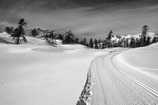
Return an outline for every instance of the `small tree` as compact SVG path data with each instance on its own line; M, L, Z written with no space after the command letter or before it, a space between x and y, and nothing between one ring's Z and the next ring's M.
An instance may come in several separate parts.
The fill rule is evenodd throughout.
M150 45L151 43L151 37L148 36L146 40L145 46L146 45Z
M133 38L131 38L130 47L134 48L135 46L135 39Z
M38 29L34 29L31 31L31 35L35 37L39 34L37 30Z
M18 26L15 30L14 32L16 39L16 44L19 44L20 42L20 37L22 37L25 43L26 41L27 43L27 40L24 35L25 35L24 27L26 24L25 20L23 18L19 20Z
M146 42L147 33L149 29L149 26L148 25L144 25L142 28L141 39L141 46L144 46Z
M50 37L53 41L55 39L55 35L54 31L51 31L49 34Z
M103 40L103 43L102 48L106 48L108 43L107 44L107 40Z
M112 47L112 43L111 40L113 36L113 31L111 30L108 34L107 38L106 38L108 45L108 47Z
M63 35L62 34L58 34L57 37L57 39L63 40Z
M148 25L144 25L142 28L142 32L141 36L144 37L146 37L147 33L149 29L149 26Z
M9 33L7 34L12 34L14 31L14 27L7 27L9 26L5 27L5 32Z
M66 44L74 43L74 34L70 31L69 31L65 33L65 37L64 38L63 43Z
M79 38L75 38L75 43L79 43Z
M113 31L111 29L110 32L108 34L107 38L105 39L110 40L111 40L113 33Z
M93 48L93 43L94 45L92 37L89 41L89 45L87 45L91 48Z
M98 43L97 39L94 40L95 48L98 49Z
M158 42L158 37L154 37L152 40L152 43L154 43Z

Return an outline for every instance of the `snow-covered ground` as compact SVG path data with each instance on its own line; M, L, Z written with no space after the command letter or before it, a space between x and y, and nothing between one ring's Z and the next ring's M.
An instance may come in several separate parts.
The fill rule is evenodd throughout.
M92 105L154 105L158 104L158 44L154 44L150 46L142 48L131 49L115 48L111 49L99 50L89 49L81 45L62 45L59 41L57 47L50 46L43 40L31 37L27 37L29 43L18 45L12 44L13 40L5 33L1 33L0 36L0 101L0 105L75 105L80 95L82 89L83 89L83 94L81 94L83 96L89 88L91 93L87 101L86 97L81 97L84 99ZM88 77L87 81L86 81L87 75ZM87 85L85 85L85 80Z
M96 58L92 63L90 67L91 79L93 83L92 87L92 91L93 95L91 96L91 100L90 104L93 105L157 105L158 103L158 44L153 44L153 45L146 47L142 48L132 49L125 51L121 50L114 51L105 55Z
M46 42L43 40L30 37L27 37L29 43L25 44L18 45L10 44L14 42L6 33L2 33L0 36L1 41L0 46L0 105L75 105L82 90L86 79L86 75L91 61L95 56L104 54L105 52L101 50L99 51L88 49L81 45L59 45L56 47L48 46Z

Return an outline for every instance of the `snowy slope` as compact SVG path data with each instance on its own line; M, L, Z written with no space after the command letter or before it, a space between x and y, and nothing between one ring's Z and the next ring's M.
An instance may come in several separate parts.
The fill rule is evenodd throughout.
M77 101L82 89L83 89L87 74L87 71L90 76L92 95L89 102L92 105L153 105L158 104L158 71L157 73L158 66L157 64L158 44L154 44L147 47L134 49L130 50L121 48L115 48L111 49L99 50L89 49L81 45L62 45L60 44L56 47L50 46L43 40L30 37L27 37L29 43L24 43L20 45L15 45L11 43L15 42L5 33L1 33L0 36L0 99L0 105L74 105ZM93 59L97 56L100 56L95 59Z
M133 50L134 49L125 52L119 55L118 58L119 59L127 63L132 66L134 66L134 67L144 71L148 71L150 72L155 71L155 73L158 72L156 69L158 69L158 44L157 43L150 46L142 48L138 48Z
M24 43L20 45L16 45L6 42L13 42L10 37L6 33L2 33L0 36L1 41L0 46L0 101L0 105L75 105L77 101L81 91L84 85L86 78L87 71L90 63L93 58L98 55L104 54L104 51L100 50L101 51L92 50L88 49L81 45L59 45L56 47L48 46L44 40L28 37L27 36L28 42L27 44Z
M87 101L92 105L157 105L158 103L158 71L157 73L158 67L157 59L158 55L158 44L155 44L150 46L142 48L132 49L128 50L122 49L118 50L114 50L105 55L96 58L91 64L89 72L90 76L89 79L92 83L91 88L92 94L89 98L90 101Z
M157 43L150 46L142 48L139 48L132 50L127 51L120 54L116 57L116 63L117 61L120 66L122 65L122 67L127 69L126 71L132 74L135 78L136 79L140 81L149 88L154 91L154 95L155 93L158 97L158 43ZM132 71L129 71L130 70Z

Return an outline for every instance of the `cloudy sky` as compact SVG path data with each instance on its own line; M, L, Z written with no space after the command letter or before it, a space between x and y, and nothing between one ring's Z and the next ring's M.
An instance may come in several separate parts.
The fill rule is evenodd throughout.
M93 32L97 34L97 35L101 35L108 31L112 29L114 32L121 33L136 33L140 31L141 30L141 26L145 24L149 25L151 27L152 31L158 31L158 1L156 0L0 0L0 24L12 24L12 25L16 24L19 18L24 17L28 23L29 27L39 27L53 29L70 29L74 32L76 33Z

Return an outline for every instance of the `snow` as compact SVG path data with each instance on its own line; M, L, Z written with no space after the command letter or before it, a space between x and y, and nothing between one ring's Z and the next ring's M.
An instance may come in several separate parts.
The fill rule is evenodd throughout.
M119 55L117 59L121 60L119 61L125 64L138 70L138 71L149 72L147 73L152 74L156 76L157 76L157 80L158 78L158 62L157 64L158 60L158 44L154 44L152 45L144 48L140 48L132 50L127 51Z
M0 39L6 40L0 43L0 50L1 48L0 55L0 105L75 105L84 86L85 81L87 72L91 61L93 59L98 55L104 54L105 52L101 50L99 51L89 49L81 45L60 45L60 44L56 47L49 46L45 41L37 38L27 37L29 43L25 43L18 45L7 43L4 42L14 42L7 33L0 34Z
M89 98L86 101L87 104L94 105L154 105L158 104L158 47L158 43L145 47L133 49L118 48L114 48L101 50L90 49L84 46L76 44L72 45L62 45L61 41L57 41L58 43L57 47L49 46L46 41L38 38L27 37L29 43L25 43L18 45L13 44L14 42L9 35L5 33L1 33L0 36L0 99L0 105L75 105L80 95L80 94L84 96L80 91L84 90ZM87 77L87 85L85 83Z
M138 48L136 49L127 51L120 54L116 57L116 63L118 63L121 67L122 69L126 69L126 72L131 74L135 79L136 81L140 81L138 82L144 85L143 86L147 88L147 89L158 97L158 65L158 43L151 45L147 47Z
M158 53L158 43L157 43L150 46L142 48L130 49L121 49L121 48L118 50L114 49L108 53L102 56L97 57L91 64L90 67L91 78L94 85L91 86L93 95L90 97L91 101L90 105L157 105L158 103L158 73L157 75L158 65L157 61Z

